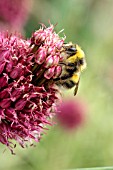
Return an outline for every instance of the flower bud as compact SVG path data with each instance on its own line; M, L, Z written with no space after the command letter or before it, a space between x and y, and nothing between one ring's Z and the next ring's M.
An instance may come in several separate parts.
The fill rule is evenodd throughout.
M7 99L3 99L0 103L0 107L3 108L8 108L10 106L11 102L10 98L5 98Z
M5 66L5 63L1 63L3 64L0 64L0 73L1 75L3 71Z
M16 110L22 110L25 106L27 102L25 99L20 99L20 100L16 102L15 106Z
M46 49L45 48L41 48L40 46L39 50L38 50L36 55L35 56L35 60L37 64L41 64L45 61L46 57Z
M56 66L58 67L55 67L54 75L53 78L56 78L60 76L62 70L61 66Z
M5 74L1 77L0 78L0 89L3 87L7 86L8 82L8 76L4 73Z
M46 68L50 68L48 67L53 66L54 60L53 56L51 55L49 55L46 59L44 66Z
M53 78L55 67L51 67L53 68L49 68L45 73L44 76L46 79L50 79L52 76Z

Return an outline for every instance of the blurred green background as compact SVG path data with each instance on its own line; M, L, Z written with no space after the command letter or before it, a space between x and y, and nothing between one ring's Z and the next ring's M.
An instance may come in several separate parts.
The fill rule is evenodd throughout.
M0 148L0 170L22 170L26 169L31 170L50 170L69 169L90 167L109 166L113 166L113 0L34 0L34 2L29 19L24 28L25 37L30 37L32 32L40 27L39 23L43 23L48 26L50 21L53 25L57 23L55 30L58 32L63 29L66 36L66 42L72 41L74 43L78 43L82 48L85 51L87 63L87 69L82 74L78 93L75 98L84 101L87 106L87 120L85 125L72 133L67 133L58 125L51 127L43 137L40 143L36 144L36 147L30 147L26 149L22 149L18 145L15 151L17 156L12 155L8 149L3 153L5 148L1 143ZM64 92L64 101L68 96L73 97L73 89L68 91Z

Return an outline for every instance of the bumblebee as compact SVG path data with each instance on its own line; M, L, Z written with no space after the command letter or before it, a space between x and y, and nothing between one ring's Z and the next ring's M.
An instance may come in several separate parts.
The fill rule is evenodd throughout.
M61 54L63 58L63 61L59 63L62 69L60 76L54 79L54 80L58 86L62 86L67 89L72 89L70 88L75 87L74 91L74 95L76 95L78 89L80 78L81 71L85 69L86 67L85 55L83 51L79 46L80 45L70 43L65 43L63 46L62 50L61 48Z

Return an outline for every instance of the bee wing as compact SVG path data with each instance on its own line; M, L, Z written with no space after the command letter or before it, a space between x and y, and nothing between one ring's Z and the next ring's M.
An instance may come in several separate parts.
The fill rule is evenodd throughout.
M79 81L78 81L74 90L74 97L77 93L80 80L79 78Z

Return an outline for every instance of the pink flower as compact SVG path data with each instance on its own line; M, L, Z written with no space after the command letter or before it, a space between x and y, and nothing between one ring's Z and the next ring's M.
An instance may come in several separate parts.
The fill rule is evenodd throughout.
M61 126L62 127L66 130L75 130L83 124L85 120L86 108L85 106L84 108L84 104L80 101L69 99L71 100L63 101L58 108L59 111L57 112L56 117L58 122Z
M7 28L8 29L12 30L13 29L18 30L22 29L26 22L29 16L31 8L32 8L32 4L33 0L28 0L30 1L24 0L2 0L4 1L0 1L0 26L2 30Z
M59 38L59 36L54 32L54 28L52 25L48 28L42 27L31 36L33 37L29 40L24 40L21 36L15 35L8 35L8 33L0 33L0 142L8 146L13 153L13 148L16 146L12 143L12 139L16 140L22 147L25 147L27 141L32 142L32 140L39 141L43 132L47 125L52 125L51 118L56 111L56 106L58 99L57 95L58 91L52 79L60 74L61 70L60 66L57 65L61 59L60 50L62 47L64 40Z

